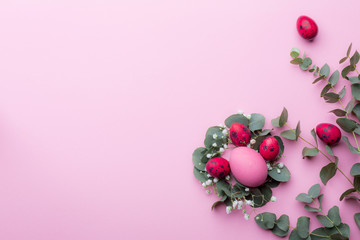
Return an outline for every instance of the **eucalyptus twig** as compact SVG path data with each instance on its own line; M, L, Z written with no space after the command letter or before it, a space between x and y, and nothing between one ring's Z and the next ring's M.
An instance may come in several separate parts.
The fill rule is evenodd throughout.
M316 146L305 139L301 136L299 135L298 137L305 142L311 146L319 151L319 153L320 153L332 163L335 163L335 161L334 161L326 154L320 149ZM336 169L338 169L341 174L348 180L350 184L354 187L354 184L349 178L337 165L336 163ZM289 129L295 133L296 130L295 130L292 128L286 123L285 122L285 126Z

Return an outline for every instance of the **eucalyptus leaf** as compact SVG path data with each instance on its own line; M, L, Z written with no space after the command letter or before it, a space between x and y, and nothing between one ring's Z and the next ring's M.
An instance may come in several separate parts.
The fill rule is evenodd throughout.
M286 130L280 133L280 135L286 139L291 140L296 140L297 138L296 134L294 130Z
M356 192L356 189L352 188L347 190L341 195L339 200L341 201L348 195L354 192Z
M206 148L202 147L200 147L194 150L192 157L192 161L194 165L197 169L201 171L205 171L205 166L207 165L200 160L204 157L204 152L206 152Z
M303 59L301 58L295 58L289 62L292 64L297 65L298 65L302 63L303 61Z
M357 76L353 77L347 77L348 80L352 83L360 83L359 77Z
M273 213L268 212L264 212L264 213L259 214L256 216L255 217L255 221L258 225L260 227L266 230L271 229L273 229L275 224L276 219L276 215Z
M347 239L349 238L345 237L339 233L335 233L337 234L332 234L330 237L331 240L349 240Z
M330 86L335 86L339 80L340 74L338 70L334 71L336 72L333 72L331 76L330 75L328 82L332 85Z
M331 112L335 114L335 115L339 117L344 116L347 114L346 111L345 111L341 109L335 109L331 111L329 112Z
M350 172L351 176L360 176L360 163L355 163L352 167Z
M332 207L328 212L328 218L330 218L332 222L335 226L339 226L341 223L341 218L339 212L339 208L336 206Z
M318 228L313 231L312 230L311 240L329 240L330 238L330 237L325 231L326 228L324 228L320 227L322 228Z
M295 140L297 141L299 137L301 132L300 125L300 120L297 124L295 131L296 139Z
M219 200L213 203L212 208L211 206L211 210L214 210L216 206L217 207L219 205L224 204L224 203L227 198L226 194L225 196L224 196Z
M334 156L334 154L332 148L328 145L324 146L326 147L326 151L332 156Z
M356 69L354 67L353 65L348 65L350 66L347 66L343 69L341 73L342 77L346 79L348 74Z
M286 108L284 107L279 119L279 126L281 127L287 123L288 119L288 112Z
M285 231L288 231L289 229L289 217L287 215L283 214L283 216L282 214L276 222L276 224L281 230Z
M308 195L313 198L317 198L319 195L321 190L320 185L321 184L317 184L313 185L310 189L309 188Z
M356 213L354 216L354 221L355 219L356 224L360 231L360 213Z
M320 172L320 176L321 180L325 186L329 180L336 174L337 167L335 163L329 163L329 164L322 168Z
M316 217L319 222L325 227L327 228L331 228L335 226L334 225L328 217L323 215L317 215Z
M280 171L280 173L278 173L277 169L279 169L279 168L275 167L268 173L271 178L277 181L282 182L286 182L290 180L290 176L291 176L289 171L287 167L285 165Z
M308 157L312 157L316 156L319 152L319 150L315 148L312 148L304 147L303 151L302 149L302 154L303 158Z
M289 229L286 231L281 230L276 223L273 229L272 228L272 232L275 236L276 235L280 237L284 237L288 235L289 231Z
M295 229L291 231L289 238L289 240L304 240L306 239L302 238L298 235L298 233L297 229Z
M315 130L316 129L312 129L311 131L311 135L312 135L316 143L317 148L318 146L317 136Z
M347 105L345 109L345 111L348 113L346 114L350 114L353 110L355 103L355 98L352 98Z
M352 84L351 87L351 91L352 95L355 99L359 101L360 99L360 84L358 83L354 84Z
M310 218L303 216L301 217L299 217L297 221L297 232L300 237L303 238L303 239L308 237L309 235L309 230Z
M300 52L298 48L292 48L290 54L291 57L296 58L299 56Z
M313 84L314 84L318 82L323 79L324 79L324 76L319 76L319 77L315 79L312 83Z
M224 179L220 180L216 183L216 187L218 192L221 196L224 196L224 194L229 197L231 197L231 184L230 184L224 180L222 180Z
M339 96L341 100L345 95L346 93L346 88L345 85L339 93Z
M253 131L257 130L261 130L264 127L265 123L265 117L263 115L256 113L252 113L251 116L249 123L249 130Z
M329 68L328 64L325 64L320 70L320 75L327 77L328 76L330 72L330 68Z
M360 103L359 103L355 105L352 111L356 116L360 122Z
M241 123L248 127L249 123L248 117L247 119L243 114L235 114L233 115L232 115L225 120L225 125L229 128L230 128L232 124L238 122L236 123Z
M357 50L350 59L350 63L351 65L355 65L359 62L360 56L360 55Z
M301 202L308 203L312 203L313 201L312 197L307 194L303 193L299 193L301 194L297 195L296 200Z
M348 48L347 53L347 55L345 56L349 57L351 52L352 44L353 43L351 43Z
M339 61L339 65L340 64L344 63L347 59L349 57L345 57L343 58Z
M195 167L194 166L193 173L196 179L203 183L207 181L208 179L205 174L205 173L200 171Z
M327 103L333 103L337 102L340 98L341 97L337 94L332 92L327 92L329 93L325 93L323 96L323 97Z
M356 122L350 119L346 118L338 118L336 121L339 126L345 131L350 133L354 131L355 130L357 126Z
M312 63L312 60L309 58L307 57L303 59L302 63L299 64L300 68L305 71L307 70Z
M349 150L353 153L360 155L360 152L354 147L353 147L349 141L348 137L344 136L343 135L342 140L346 143Z
M321 209L317 208L310 207L310 206L306 204L304 207L304 209L310 212L321 212Z
M330 83L326 85L325 86L322 90L320 94L320 97L323 97L331 88L332 87Z
M274 137L278 142L280 146L280 153L278 157L281 157L284 152L284 145L282 139L278 136L274 136Z

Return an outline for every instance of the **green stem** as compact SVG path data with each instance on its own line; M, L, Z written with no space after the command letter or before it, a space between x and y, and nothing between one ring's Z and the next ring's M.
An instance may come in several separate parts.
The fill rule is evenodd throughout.
M308 141L301 136L299 136L299 138L311 146L316 149L326 158L332 163L336 163L334 161L321 150L319 148ZM350 184L354 187L354 184L353 183L340 168L336 165L336 167L343 176L348 180ZM287 127L294 132L296 132L295 130L290 127L287 123L285 123L286 127Z

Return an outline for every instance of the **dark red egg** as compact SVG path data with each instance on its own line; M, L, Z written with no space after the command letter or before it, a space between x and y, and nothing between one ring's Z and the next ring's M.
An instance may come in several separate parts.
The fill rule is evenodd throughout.
M244 124L240 123L233 123L230 128L230 137L234 145L239 146L245 146L250 143L251 137L251 133L250 131Z
M230 172L230 167L229 163L226 159L218 157L216 157L214 158L209 160L206 165L206 169L209 174L213 177L219 178L220 179L226 177Z
M335 144L339 142L341 138L341 133L340 129L336 126L332 124L326 123L322 123L318 125L317 124L316 131L317 135L321 140L327 144L332 145L330 144Z
M260 144L259 151L262 157L266 160L270 161L274 160L278 157L280 150L280 146L276 138L271 136L263 140L264 141Z
M300 35L301 36L305 39L310 40L314 39L318 33L318 27L314 20L306 16L300 16L297 21L297 30Z

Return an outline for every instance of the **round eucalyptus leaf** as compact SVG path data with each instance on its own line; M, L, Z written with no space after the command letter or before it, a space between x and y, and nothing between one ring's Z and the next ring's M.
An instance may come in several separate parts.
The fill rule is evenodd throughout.
M351 91L352 95L355 99L359 101L360 99L360 84L358 83L354 83L356 84L352 84L351 87Z
M320 70L320 75L327 77L328 76L330 72L330 68L329 68L328 64L325 64Z
M360 163L357 163L353 165L350 172L351 176L360 176Z
M284 214L279 217L280 218L276 221L276 225L279 226L277 227L283 231L288 231L289 229L289 217L286 215Z
M265 123L265 117L263 115L256 113L252 113L251 116L249 123L249 128L251 131L260 130L264 127Z
M346 118L338 118L336 121L339 126L345 131L351 133L349 132L353 132L356 129L357 125L358 124L354 121L350 119Z
M273 167L273 169L268 173L270 177L277 181L282 182L286 182L290 180L290 172L286 166L285 166L281 169L278 168L279 167ZM278 169L279 169L279 173L278 170Z
M354 216L354 219L358 228L360 229L360 213L356 213Z
M290 54L291 57L293 58L297 58L300 54L300 50L297 48L292 48Z
M339 208L336 206L332 207L328 212L328 217L330 218L332 222L335 226L339 226L341 223L341 218L339 212Z
M303 151L302 149L302 154L303 158L308 157L312 157L316 156L319 152L320 151L316 148L312 148L304 147Z
M317 215L316 217L319 222L325 227L327 228L331 228L335 226L334 225L327 216L321 215Z
M311 198L308 194L302 193L300 193L296 198L296 200L301 202L308 203L312 203L313 200L312 197Z
M329 163L329 164L325 166L321 169L320 174L321 181L322 181L325 186L327 183L336 173L337 168L335 163Z
M310 219L309 217L301 216L303 217L299 217L297 221L297 232L300 237L304 239L308 237L309 235L309 229Z
M331 86L335 86L339 80L340 74L338 70L336 70L329 78L329 80L328 80L331 85Z
M308 194L311 198L317 198L319 196L321 189L320 184L316 184L314 185L309 189Z
M272 233L280 237L284 237L288 235L289 231L289 229L286 231L281 230L278 226L279 225L275 225L273 229L272 228Z
M259 215L255 216L255 220L259 227L260 227L266 230L274 228L276 219L276 215L273 213L267 212L263 212L265 213L257 214Z
M198 170L202 171L206 170L205 169L206 164L201 161L201 160L204 156L205 151L206 153L206 148L202 147L200 147L194 150L192 157L192 161L194 165Z
M236 114L232 115L225 120L225 124L229 129L233 123L241 123L248 127L249 123L248 117L247 119L243 114Z
M195 167L194 166L193 173L196 179L203 183L207 181L208 179L205 173L206 172L202 172L200 171Z

